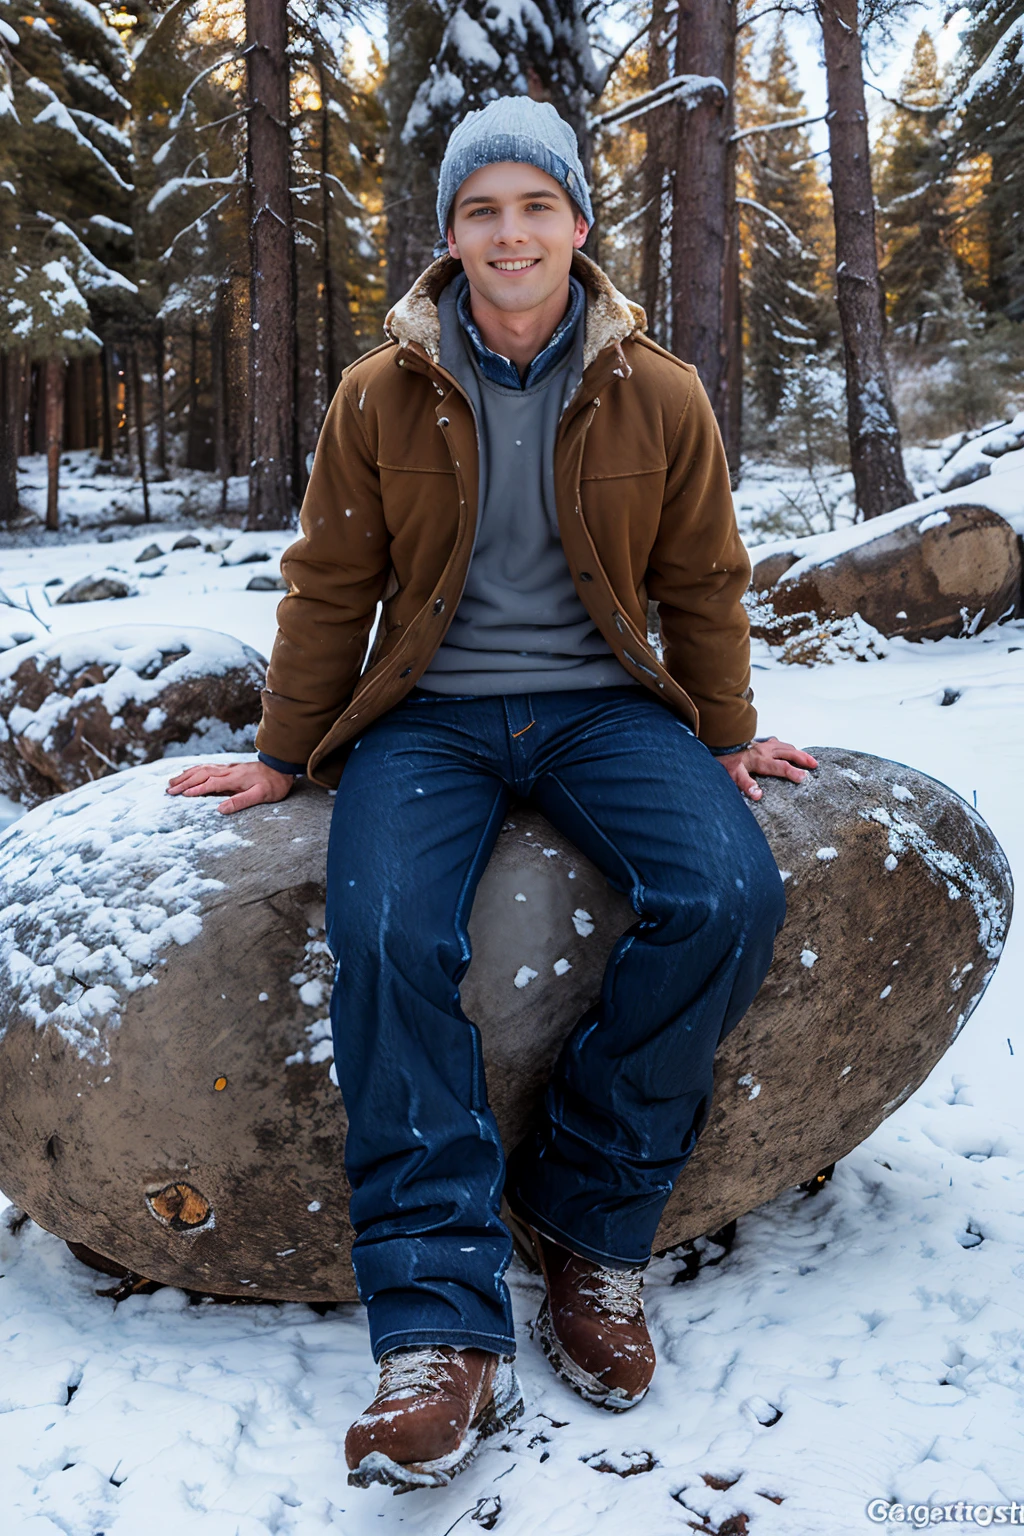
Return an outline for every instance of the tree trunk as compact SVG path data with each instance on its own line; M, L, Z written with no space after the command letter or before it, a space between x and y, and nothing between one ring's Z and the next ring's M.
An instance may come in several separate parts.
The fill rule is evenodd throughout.
M410 105L439 48L445 20L442 8L431 0L388 0L387 31L389 65L386 92L389 124L383 175L384 209L387 216L387 301L390 305L403 295L430 260L438 233L435 208L438 165L426 163L415 142L403 144L401 135Z
M227 339L226 288L221 286L215 308L211 336L211 371L213 391L215 464L220 482L220 504L219 515L223 520L227 509L227 490L230 471L230 459L228 435L228 397L227 376L228 372Z
M317 61L321 103L320 136L320 180L322 221L321 244L321 267L324 290L324 315L325 337L324 362L326 399L330 402L337 388L340 375L337 359L336 326L336 299L331 246L331 211L333 198L329 181L329 147L330 141L327 79L322 62L318 56Z
M144 513L146 523L150 521L150 506L145 447L145 422L144 399L137 345L133 345L130 354L133 411L135 422L138 460L143 493Z
M46 448L47 462L47 499L45 524L48 530L58 529L58 496L60 457L62 447L66 364L63 358L47 358L43 364L44 376Z
M665 194L670 166L672 107L659 107L645 114L646 143L642 167L642 235L640 300L647 314L649 335L662 342L666 339L661 323L666 274L662 248L662 233L666 199ZM646 89L651 90L669 79L669 59L675 47L667 34L672 23L667 11L668 0L653 0L648 40Z
M19 413L19 360L17 354L9 350L0 350L0 522L11 522L18 514L17 470L18 446L21 424Z
M155 361L156 427L156 465L159 479L164 480L168 478L165 392L164 383L164 330L162 322L157 322L153 333Z
M199 382L198 329L194 319L190 327L189 348L188 422L186 441L186 463L189 468L201 468L203 461L199 422Z
M725 397L723 437L730 474L731 489L735 490L739 484L742 436L742 395L743 373L742 312L740 273L739 212L736 200L736 159L737 147L734 143L729 145L727 184L727 223L723 270L724 287L723 306L723 327L725 347Z
M730 235L734 213L734 149L728 142L734 127L733 93L736 21L735 0L711 6L696 0L679 0L674 72L706 76L721 83L707 85L700 94L676 103L675 168L673 199L671 349L677 356L695 365L717 417L731 468L737 464L739 445L732 437L736 415L729 398L727 312L733 242Z
M66 372L65 395L65 425L64 434L66 450L80 450L86 447L85 378L86 359L80 356L69 359Z
M101 408L100 461L107 464L113 464L113 409L111 383L111 370L113 366L109 344L104 342L100 360L101 374Z
M837 301L844 346L849 442L857 508L864 519L872 518L916 499L904 470L899 428L892 400L883 344L884 320L884 292L879 276L857 0L819 0L816 11L822 28L828 95L828 122L836 259Z
M251 272L250 395L252 434L247 529L287 528L291 523L294 476L292 463L293 439L295 330L293 271L294 252L289 178L290 158L288 71L286 55L287 8L278 0L246 0L248 133L247 168L250 191L250 268Z

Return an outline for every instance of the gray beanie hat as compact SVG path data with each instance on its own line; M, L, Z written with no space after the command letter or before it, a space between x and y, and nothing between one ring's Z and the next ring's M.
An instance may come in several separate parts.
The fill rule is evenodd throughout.
M594 221L590 195L579 156L575 132L550 103L536 101L524 94L499 98L462 118L450 135L440 169L437 199L437 215L441 238L435 253L440 254L446 250L447 219L453 198L462 182L477 169L496 162L513 161L534 165L558 181L577 204L590 226Z

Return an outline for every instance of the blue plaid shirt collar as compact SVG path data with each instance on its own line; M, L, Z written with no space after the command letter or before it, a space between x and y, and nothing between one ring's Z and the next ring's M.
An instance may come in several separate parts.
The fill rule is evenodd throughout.
M548 342L531 362L524 378L520 379L518 368L511 360L491 350L483 341L470 309L468 280L462 272L456 280L459 286L456 304L458 317L470 341L475 359L482 374L491 382L517 390L524 390L539 382L567 353L571 345L576 326L581 320L585 307L585 289L576 277L569 275L569 302L565 314Z

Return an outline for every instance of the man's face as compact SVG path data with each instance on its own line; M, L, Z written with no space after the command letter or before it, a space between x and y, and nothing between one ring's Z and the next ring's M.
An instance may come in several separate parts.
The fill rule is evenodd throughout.
M462 182L453 200L447 237L450 255L461 261L471 286L498 309L508 312L526 311L542 305L566 283L573 251L583 245L589 229L583 215L575 212L568 194L555 179L532 165L513 162L499 162L479 168Z

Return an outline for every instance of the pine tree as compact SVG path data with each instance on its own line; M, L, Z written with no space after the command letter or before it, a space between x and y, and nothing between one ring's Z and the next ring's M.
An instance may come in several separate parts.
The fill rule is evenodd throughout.
M953 105L957 115L955 150L958 161L977 161L987 156L989 175L981 200L987 226L989 261L986 308L1018 321L1024 319L1024 199L1020 193L1024 178L1024 0L966 0L972 18L961 38L957 92Z
M27 367L35 365L45 403L45 434L49 471L47 523L56 527L59 457L62 435L64 377L68 359L99 350L103 329L136 305L137 287L124 270L123 253L111 253L111 236L130 207L133 185L125 90L131 65L119 34L90 0L27 0L16 8L3 1L3 73L0 82L5 148L2 257L0 263L4 317L0 322L4 402L20 420L4 431L3 511L13 515L12 460L17 455Z
M745 134L740 141L744 162L741 195L741 246L748 259L743 272L746 365L752 394L763 419L771 421L777 413L790 376L835 341L837 325L826 262L828 196L804 128L775 126L804 117L806 110L794 60L787 45L780 18L772 38L763 79L751 79L748 109L751 124L765 125L771 131Z
M964 297L956 260L950 244L952 159L946 127L945 83L940 72L932 37L925 28L916 39L912 60L899 86L899 104L889 109L874 155L878 170L875 180L879 212L879 236L884 252L882 275L886 291L887 311L895 335L919 343L942 339L963 315Z

